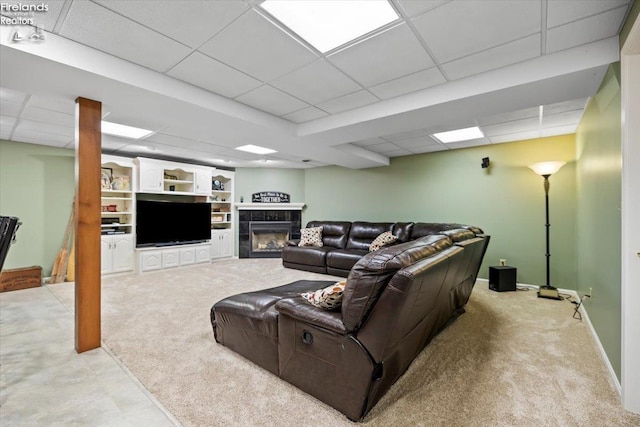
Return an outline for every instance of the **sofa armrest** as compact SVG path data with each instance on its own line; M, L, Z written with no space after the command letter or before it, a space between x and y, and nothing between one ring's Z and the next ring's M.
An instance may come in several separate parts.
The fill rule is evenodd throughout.
M291 239L286 242L286 246L298 246L300 239Z
M311 305L304 301L302 297L295 297L293 298L283 298L275 304L275 309L280 313L288 316L300 321L344 335L348 333L342 321L342 316L341 311L328 311Z

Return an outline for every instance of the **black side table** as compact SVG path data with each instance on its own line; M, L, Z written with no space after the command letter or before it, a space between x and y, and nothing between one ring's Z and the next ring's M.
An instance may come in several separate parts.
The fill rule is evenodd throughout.
M515 267L505 266L489 266L489 289L495 291L501 292L506 291L516 291L516 282L517 270Z

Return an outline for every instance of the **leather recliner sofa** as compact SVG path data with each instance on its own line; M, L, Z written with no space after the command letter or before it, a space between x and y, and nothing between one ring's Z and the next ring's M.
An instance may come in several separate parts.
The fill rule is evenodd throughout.
M397 243L403 243L429 235L440 234L451 234L455 241L470 237L461 232L465 230L471 231L476 234L481 234L482 230L477 227L467 225L451 223L433 223L393 222L375 223L370 222L316 221L310 221L306 228L317 227L323 227L322 234L323 247L297 246L301 240L297 239L288 241L282 252L282 259L284 267L314 272L346 277L357 261L369 252L369 247L376 237L384 232L389 231L398 238Z
M282 286L231 296L216 303L210 311L215 340L345 414L350 420L361 420L399 377L404 373L414 359L439 331L463 312L470 295L489 241L489 236L474 232L469 228L452 228L433 235L425 225L422 229L424 236L363 254L350 270L339 311L329 311L310 305L299 295L303 292L312 291L331 285L334 281L315 281L303 280ZM330 238L345 239L344 235L330 234Z

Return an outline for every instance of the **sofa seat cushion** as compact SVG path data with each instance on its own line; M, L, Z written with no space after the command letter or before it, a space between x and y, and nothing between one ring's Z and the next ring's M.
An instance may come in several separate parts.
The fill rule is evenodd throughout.
M282 257L284 262L314 266L325 267L326 265L326 261L327 253L335 249L329 246L317 247L301 247L287 246L283 248Z
M315 290L323 286L328 286L333 281L311 281L301 280L287 285L251 292L234 295L217 302L211 309L211 320L216 341L226 346L262 367L277 375L278 371L278 313L275 309L275 304L283 298L298 297L301 293Z
M352 249L348 250L344 249L335 249L327 253L327 257L326 262L327 267L342 270L349 270L364 256L368 253L368 250L358 250Z

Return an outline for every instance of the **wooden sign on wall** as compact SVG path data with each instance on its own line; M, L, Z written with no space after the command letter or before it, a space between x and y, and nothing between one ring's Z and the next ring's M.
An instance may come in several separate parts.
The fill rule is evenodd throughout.
M266 191L268 192L261 192L252 194L252 203L290 203L290 195L286 193L278 192Z

